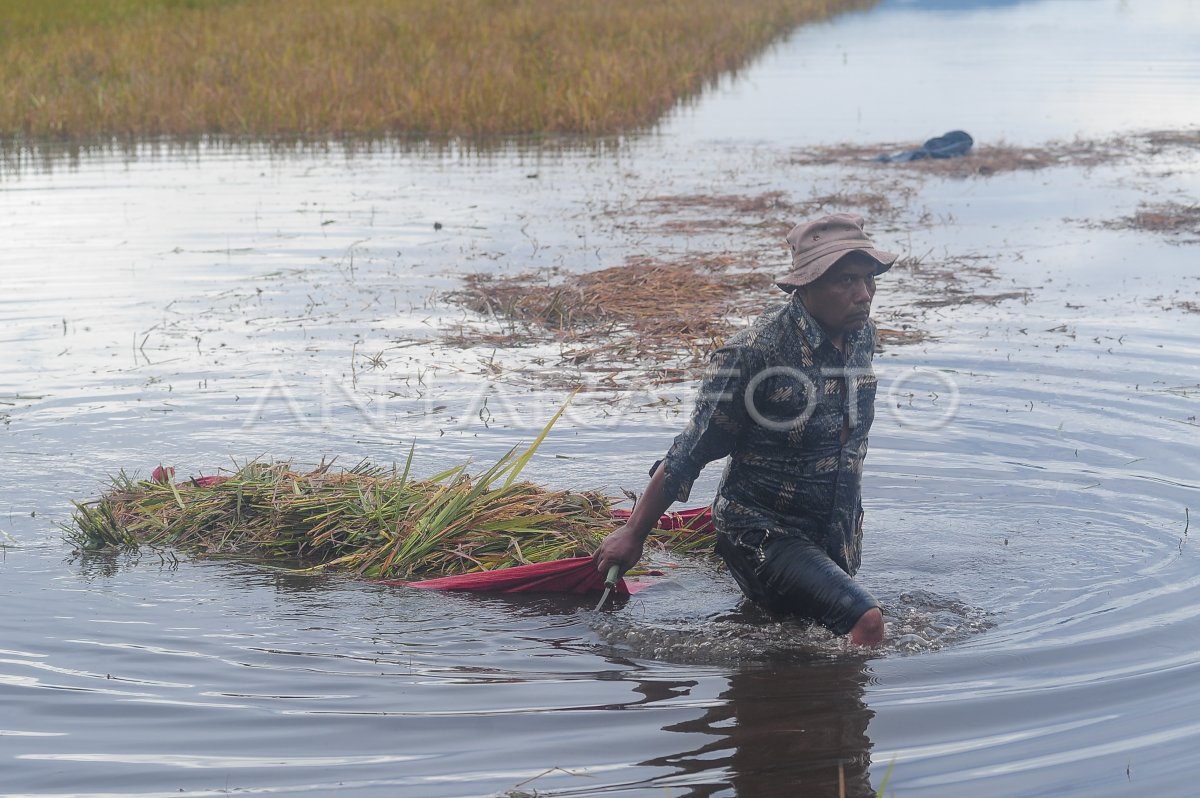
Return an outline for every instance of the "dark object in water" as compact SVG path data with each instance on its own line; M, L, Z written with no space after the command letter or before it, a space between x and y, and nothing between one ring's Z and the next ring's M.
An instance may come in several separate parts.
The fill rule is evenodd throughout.
M930 158L939 159L964 156L968 153L973 144L973 139L966 131L954 130L928 140L919 148L889 155L884 153L873 159L880 162L905 162Z

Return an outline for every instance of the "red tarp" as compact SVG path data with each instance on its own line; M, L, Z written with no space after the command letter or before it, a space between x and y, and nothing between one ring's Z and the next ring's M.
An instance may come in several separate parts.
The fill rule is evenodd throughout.
M688 529L700 533L711 533L715 532L709 506L665 513L660 518L656 528L664 530L673 530ZM612 511L612 515L615 519L624 520L630 516L630 510L617 509Z
M191 479L178 485L193 485L196 487L209 487L226 481L229 477L215 476L205 476ZM165 483L174 478L175 470L173 467L165 467L160 465L153 470L151 477L152 481L161 483Z
M596 569L591 557L578 557L554 561L430 579L415 582L388 580L381 583L431 589L511 593L522 592L552 592L582 594L590 592L601 592L604 588L604 577ZM667 513L660 517L658 528L666 530L689 529L699 532L713 532L713 526L709 508L703 507ZM614 589L614 595L630 595L645 587L649 583L619 579ZM209 476L195 478L180 484L207 487L224 482L228 477ZM174 478L174 468L159 466L152 472L152 481L165 482ZM628 518L631 512L627 510L613 510L613 518L620 520Z
M577 557L553 561L416 581L384 581L383 583L427 589L435 589L508 593L525 592L551 592L580 594L603 591L604 587L604 576L598 572L591 557ZM614 595L630 595L647 586L647 583L619 579L614 589Z

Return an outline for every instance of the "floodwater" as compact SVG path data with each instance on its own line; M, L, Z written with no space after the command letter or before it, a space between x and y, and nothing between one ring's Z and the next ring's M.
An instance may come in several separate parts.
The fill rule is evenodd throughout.
M890 3L798 33L647 135L612 142L474 153L457 147L280 150L216 145L85 153L73 160L9 159L0 178L0 475L0 706L0 793L10 796L392 795L426 797L517 795L744 796L839 795L951 796L1192 795L1200 712L1200 560L1193 521L1200 504L1199 230L1143 231L1117 223L1147 204L1195 205L1200 191L1200 149L1182 144L1107 165L1027 170L963 179L924 177L895 164L896 211L876 225L879 245L953 267L986 265L971 287L1009 300L926 306L917 317L927 341L888 348L875 361L881 389L864 486L867 532L862 580L885 604L892 640L877 652L849 653L827 635L741 607L731 581L706 561L655 556L669 576L604 614L573 598L439 595L338 576L297 576L235 562L73 555L58 527L118 469L145 475L160 462L197 475L261 456L306 465L401 460L415 441L418 469L429 474L470 457L485 465L537 431L566 395L542 379L550 371L587 385L529 467L528 476L555 487L640 490L645 472L684 421L689 386L634 383L616 393L545 345L508 350L442 345L443 330L487 327L444 299L466 272L579 271L617 265L628 255L732 252L767 261L760 228L657 225L654 197L782 192L792 203L881 179L878 164L794 165L795 153L811 144L912 142L961 126L986 143L1196 128L1200 14L1191 2ZM881 281L876 313L883 326L931 298L900 268ZM826 130L805 103L782 103L778 89L821 74L817 95L833 114ZM692 493L703 502L717 483L714 464ZM797 212L781 209L766 220L772 230Z

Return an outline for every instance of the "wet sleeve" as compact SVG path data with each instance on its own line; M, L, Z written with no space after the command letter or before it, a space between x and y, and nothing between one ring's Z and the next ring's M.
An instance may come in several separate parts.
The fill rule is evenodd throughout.
M664 493L674 501L687 501L694 481L706 464L730 454L746 423L745 391L751 372L748 354L744 349L724 348L715 352L705 372L688 426L674 441L661 463L665 471Z

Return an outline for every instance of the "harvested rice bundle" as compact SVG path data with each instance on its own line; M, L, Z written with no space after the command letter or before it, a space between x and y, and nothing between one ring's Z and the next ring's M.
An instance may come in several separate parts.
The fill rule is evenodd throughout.
M251 462L230 475L175 483L173 469L157 468L152 479L137 481L120 472L99 500L76 502L72 525L65 526L66 538L80 550L129 549L144 545L169 547L193 554L263 559L284 558L311 563L310 569L338 568L372 578L395 580L461 574L589 555L619 522L610 499L594 492L551 491L517 478L568 405L569 398L525 451L511 450L484 472L472 478L465 463L423 480L410 479L414 450L410 449L402 473L363 462L348 471L332 474L327 464L307 473L295 473L288 464ZM692 511L664 516L665 548L683 552L712 547L712 526Z
M100 500L76 504L73 527L67 530L68 539L83 550L164 545L193 554L300 560L319 568L345 569L371 578L399 579L470 572L590 554L613 525L610 500L598 494L548 490L514 479L525 458L511 451L481 475L470 477L464 464L424 480L410 479L411 454L402 474L363 463L347 472L331 473L326 466L307 473L295 473L285 464L252 463L223 478L177 484L171 479L135 481L120 473Z
M547 490L516 479L568 405L569 397L525 452L512 449L481 475L471 477L465 463L424 480L409 479L415 449L410 449L402 474L363 463L346 472L331 474L327 464L305 475L293 472L287 464L250 463L231 475L176 484L171 469L158 469L153 480L135 482L121 472L100 500L75 504L74 525L66 530L68 539L82 550L160 545L196 554L297 559L314 563L313 568L343 568L371 578L393 579L458 574L590 554L613 525L610 500L597 494Z

